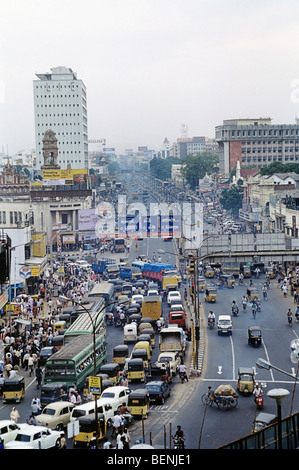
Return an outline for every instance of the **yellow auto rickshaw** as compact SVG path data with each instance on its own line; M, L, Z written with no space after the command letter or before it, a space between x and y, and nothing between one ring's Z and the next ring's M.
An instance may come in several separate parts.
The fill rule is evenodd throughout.
M275 278L276 274L272 266L266 266L265 268L266 276L267 274L270 278L271 279Z
M150 406L150 400L149 393L147 389L138 389L131 392L130 393L128 399L128 407L130 411L130 413L134 416L142 416L145 418L147 418L149 412Z
M129 382L137 380L137 381L141 381L144 382L145 380L145 373L144 364L142 358L138 357L139 358L132 358L128 360L127 365L127 378Z
M131 358L133 359L137 358L141 358L143 362L144 369L148 369L149 365L149 361L147 351L148 350L140 348L138 349L134 349L131 354Z
M125 362L125 359L129 357L129 349L128 345L122 344L120 345L118 345L113 348L113 362L123 366Z
M217 298L217 289L214 287L210 287L206 289L205 294L205 301L208 302L216 302Z
M254 389L255 382L254 373L254 369L251 367L239 367L238 372L237 390L241 393L248 394L252 393Z
M147 341L139 341L135 344L134 349L134 350L141 349L145 349L147 353L148 360L152 359L151 358L152 350L151 344Z
M114 384L117 385L118 385L119 379L119 373L121 369L119 364L112 362L114 363L108 363L101 366L99 370L99 373L103 374L107 374L110 380L113 380Z
M67 329L67 326L66 321L58 321L53 324L53 332L55 333L56 331L60 332L59 331Z
M82 447L88 448L96 442L96 439L101 440L106 436L107 424L105 418L103 414L99 413L96 421L95 413L94 413L78 417L79 428L79 432L73 439L73 447L76 448Z
M206 287L206 283L207 285L205 278L201 276L198 279L198 291L200 292L204 292L204 291Z
M253 287L248 287L247 292L247 300L249 301L253 301L254 299L258 300L259 297L258 290L257 288L252 286Z
M155 345L155 332L153 328L145 328L139 333L142 335L149 335L151 339L151 345L153 349Z
M220 286L221 285L230 288L234 288L235 286L235 281L234 276L226 273L219 275Z
M6 403L8 401L12 401L18 403L20 403L23 398L25 394L25 381L24 377L19 376L17 377L10 378L4 381L2 395L3 403Z
M215 273L214 269L210 266L207 266L205 270L205 276L208 278L213 278L215 274Z
M245 265L243 268L243 274L244 278L250 278L251 276L251 270L250 266Z

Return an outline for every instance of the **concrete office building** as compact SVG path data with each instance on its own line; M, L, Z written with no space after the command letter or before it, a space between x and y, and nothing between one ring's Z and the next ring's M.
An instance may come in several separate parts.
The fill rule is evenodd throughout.
M295 124L272 124L271 118L260 118L258 119L240 119L224 120L222 125L215 127L215 137L219 147L219 168L220 174L228 175L231 170L236 167L238 160L241 166L253 166L257 168L265 167L275 161L283 163L299 162L299 119L296 119Z
M47 130L52 130L55 134L58 140L58 146L59 150L58 159L58 163L62 170L68 168L77 169L88 168L88 140L87 111L86 88L82 80L78 79L76 74L70 68L62 67L53 67L50 73L40 73L35 75L39 78L33 81L34 95L35 128L36 150L36 169L40 170L43 163L43 139L44 135Z

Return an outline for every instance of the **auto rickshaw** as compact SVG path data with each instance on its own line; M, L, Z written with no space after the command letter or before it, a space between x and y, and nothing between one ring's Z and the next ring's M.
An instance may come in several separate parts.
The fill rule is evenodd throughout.
M133 322L132 323L124 325L124 341L125 343L130 342L135 342L137 339L137 323Z
M207 266L205 270L205 276L208 278L213 278L215 274L215 273L214 269L210 266Z
M225 286L223 287L234 288L235 286L235 279L233 275L227 274L224 273L219 276L220 285Z
M258 300L259 297L258 290L256 287L248 287L247 292L247 300L249 301L253 301L254 299Z
M127 345L123 344L119 345L118 345L113 348L113 362L123 366L125 362L125 359L129 357L129 348Z
M150 406L150 400L149 393L147 389L138 389L131 392L130 393L128 399L128 407L130 411L130 413L134 416L142 416L145 418L147 418L149 412Z
M78 418L79 426L79 432L73 439L73 447L83 447L88 448L94 443L96 439L101 440L106 436L107 424L105 418L103 414L99 413L96 421L96 414L93 413L88 415L82 416Z
M266 266L265 269L266 274L268 274L270 278L271 279L275 278L276 274L276 273L272 266Z
M112 362L114 363L108 363L101 366L99 372L105 374L107 374L110 380L113 380L115 385L118 385L119 379L120 365L116 363Z
M144 382L145 380L145 375L144 364L142 358L138 357L133 359L133 358L128 360L127 365L127 376L128 382L135 380Z
M53 324L53 331L55 334L56 330L58 332L62 330L66 330L67 328L67 326L66 321L58 321Z
M205 301L210 302L216 302L217 298L217 289L214 287L210 287L206 289L205 296Z
M248 328L248 344L256 347L261 345L261 341L262 337L261 328L258 326L251 326L249 327Z
M140 334L144 331L143 330L147 329L152 328L152 324L148 322L142 322L144 323L140 323L138 327L138 334Z
M207 285L205 278L201 276L198 279L198 291L200 292L204 292L204 291L206 287L206 283Z
M5 381L3 385L3 393L2 395L3 403L6 403L8 401L13 401L17 403L20 403L23 398L25 394L25 381L24 377L18 376L20 377L16 377L10 378L6 380Z
M243 274L244 278L250 278L251 276L251 269L249 265L245 265L243 268Z
M149 365L149 360L147 350L142 348L138 348L140 349L134 349L131 354L131 358L133 359L137 358L141 358L143 362L144 369L148 369Z
M140 335L149 335L151 339L151 345L153 349L155 345L155 332L153 328L144 328L140 333ZM138 341L138 338L137 339Z
M238 372L237 390L241 393L246 394L250 394L253 392L255 383L254 374L254 369L251 367L239 367Z

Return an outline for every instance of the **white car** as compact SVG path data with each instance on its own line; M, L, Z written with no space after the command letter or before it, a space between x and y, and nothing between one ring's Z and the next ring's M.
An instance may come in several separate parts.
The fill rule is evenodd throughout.
M0 436L3 441L4 441L4 445L5 445L9 442L15 439L19 431L28 426L28 424L27 423L23 423L17 424L12 420L1 420L0 423Z
M105 402L113 407L112 408L116 413L120 407L123 403L127 406L128 405L128 401L130 390L128 387L122 386L111 386L113 387L109 387L103 391L100 397L101 403L104 404Z
M76 260L75 266L77 266L77 267L86 271L92 270L91 269L92 267L87 261L83 260L78 260L77 262Z
M61 438L64 433L61 431L57 431L51 430L43 426L27 425L26 427L19 431L16 436L15 440L10 441L6 446L7 449L21 449L25 447L31 447L35 449L40 449L61 448Z
M131 301L132 299L132 303L138 303L138 304L142 303L144 296L140 294L135 294L134 296L133 294Z
M167 298L167 302L169 306L173 303L174 300L177 300L177 303L181 303L181 301L182 301L180 292L176 291L170 291L168 294Z
M174 374L175 376L179 369L179 367L181 363L181 359L178 353L176 352L167 352L167 351L159 354L157 362L155 363L156 367L160 368L166 364L166 362L169 362L170 368L172 372L173 376Z

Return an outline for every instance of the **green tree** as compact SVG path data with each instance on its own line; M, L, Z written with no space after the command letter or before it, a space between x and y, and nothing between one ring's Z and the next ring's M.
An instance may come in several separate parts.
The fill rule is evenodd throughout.
M182 168L182 174L189 185L193 190L198 184L198 180L203 178L206 174L210 175L211 174L219 171L219 159L218 155L210 152L202 152L195 155L189 155L182 160L183 167Z
M242 180L238 180L237 184L232 185L230 189L225 189L223 190L220 198L220 202L224 209L231 211L233 215L238 215L239 211L239 210L242 206L243 193L242 184Z
M171 178L171 166L174 164L180 164L182 163L180 159L175 157L168 157L165 159L154 157L150 162L150 171L154 177L155 177L162 180L166 180Z
M294 172L298 174L299 174L299 164L297 163L290 162L290 163L283 164L282 162L274 161L269 165L265 167L261 168L260 175L270 175L270 176L276 173L285 173Z

